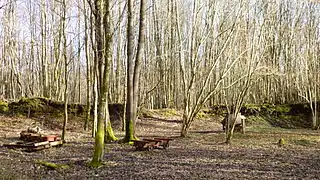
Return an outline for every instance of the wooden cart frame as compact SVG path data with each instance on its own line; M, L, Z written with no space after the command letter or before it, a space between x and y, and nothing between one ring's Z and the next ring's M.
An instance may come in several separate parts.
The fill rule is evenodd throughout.
M136 150L140 151L147 150L149 151L155 148L166 149L169 147L169 142L174 139L166 138L155 138L151 139L135 140L133 142L136 149Z

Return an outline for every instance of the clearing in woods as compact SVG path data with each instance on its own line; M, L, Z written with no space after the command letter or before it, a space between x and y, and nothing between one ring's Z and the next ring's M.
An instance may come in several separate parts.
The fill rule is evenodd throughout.
M266 122L252 123L245 135L236 133L231 145L224 145L224 134L218 118L204 118L196 121L187 138L179 138L180 126L180 116L155 116L148 118L141 118L137 124L137 133L140 138L169 137L174 139L167 150L155 149L148 151L135 151L134 147L130 145L114 143L106 144L106 152L104 158L106 165L95 170L86 166L93 154L93 140L88 132L82 131L83 118L73 117L70 121L68 126L67 143L59 148L52 148L30 153L19 150L7 149L1 145L18 139L20 131L24 130L34 122L38 122L47 133L61 133L62 118L26 118L0 116L0 157L1 161L0 172L0 179L255 179L259 178L266 179L319 179L320 165L320 132L304 129L285 129L272 127ZM65 165L58 168L50 168L44 165L47 162ZM284 145L278 146L279 138L284 138ZM123 132L115 130L118 137L123 137Z

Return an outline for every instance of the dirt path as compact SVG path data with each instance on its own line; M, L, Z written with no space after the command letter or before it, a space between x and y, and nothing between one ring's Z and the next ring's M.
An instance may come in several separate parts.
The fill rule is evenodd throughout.
M92 155L93 143L89 133L77 130L81 128L81 123L72 122L68 135L68 143L60 148L52 148L37 152L28 153L18 150L10 150L0 146L0 157L1 161L0 172L0 179L255 179L259 178L266 179L318 179L320 170L320 148L319 131L309 137L308 132L300 131L305 135L283 134L284 138L290 141L284 147L280 147L276 144L279 134L269 133L249 132L245 135L236 135L233 145L223 145L224 135L219 124L213 121L197 121L188 138L178 138L180 128L179 119L165 119L147 118L139 121L137 132L140 137L149 137L158 136L175 137L167 150L156 149L151 151L135 152L133 146L115 143L106 145L105 158L107 165L98 169L92 169L86 166ZM35 120L22 118L11 118L0 116L0 144L14 140L13 138L18 136L20 131L24 129ZM69 169L58 169L52 170L36 163L38 160L71 165ZM292 144L290 139L302 139L309 138L311 143L307 145ZM57 125L55 128L44 129L54 133L59 133ZM120 132L115 133L119 136L124 135Z

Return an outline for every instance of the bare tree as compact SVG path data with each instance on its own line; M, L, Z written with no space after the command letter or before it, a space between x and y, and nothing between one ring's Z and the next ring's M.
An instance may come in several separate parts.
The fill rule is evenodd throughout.
M42 83L43 89L42 87L43 93L42 95L49 98L50 96L49 86L48 69L47 43L47 10L46 6L47 2L44 0L42 0L41 3L41 15L40 13L41 21L41 55L42 73Z
M140 11L139 28L138 43L137 52L134 60L133 46L133 42L134 43L132 18L133 14L132 9L133 5L131 0L127 0L128 12L127 16L128 20L127 25L127 66L128 64L127 71L127 88L126 111L126 132L124 140L126 142L136 139L135 134L135 129L137 114L137 110L139 94L139 81L141 65L141 60L142 56L141 51L143 47L144 41L144 32L145 10L145 1L143 0L140 1Z
M68 120L68 81L68 64L67 51L67 47L66 28L66 13L67 9L66 2L67 1L63 0L61 4L62 8L62 32L63 50L64 68L65 87L64 92L64 118L63 129L61 138L64 142L65 140L66 131Z
M231 16L229 20L227 18L219 22L221 23L219 29L223 29L220 32L210 30L216 25L213 23L206 27L211 31L204 31L200 32L196 27L200 26L196 20L199 15L199 1L194 1L192 13L190 18L192 18L191 25L188 25L190 31L189 34L187 56L184 52L183 37L182 30L180 29L181 25L179 20L177 20L178 38L180 42L180 68L182 76L183 88L184 105L183 120L181 134L182 137L186 136L191 125L194 120L196 115L207 101L216 93L220 86L222 81L246 51L238 53L236 57L223 59L228 47L232 47L236 40L235 31L238 27L237 25L240 13L242 10L242 1L237 3L236 10L237 13ZM204 61L204 57L200 52L201 48L206 41L208 41L211 35L219 41L223 40L219 46L219 53L214 56L211 60L212 61L205 73L199 74L203 71L200 70L201 66ZM219 70L219 76L212 79L212 73L218 68ZM224 66L217 66L225 60ZM208 90L210 82L212 83L212 89ZM226 23L227 26L224 25L225 21L229 21L231 23ZM178 14L177 6L176 7L176 11Z
M318 37L315 26L319 25L320 21L315 16L316 11L315 4L308 4L306 8L308 9L308 13L306 14L306 18L309 22L307 26L306 24L302 33L306 34L305 38L301 40L305 42L305 49L302 51L303 55L301 59L300 73L298 75L298 80L296 83L299 92L299 96L307 101L311 110L311 124L313 129L318 129L320 124L319 116L318 97L319 81L317 81L319 78L319 73L317 73L319 69L319 57L318 50L319 46L315 41Z
M104 56L105 60L104 65L103 80L102 82L105 89L106 96L105 119L105 136L104 140L107 141L116 141L118 138L115 137L112 127L110 119L109 111L108 107L109 97L108 93L109 91L109 87L111 83L109 82L110 78L110 65L112 61L112 47L113 43L112 42L113 36L111 28L112 25L111 20L111 9L109 3L110 2L104 2L104 10L103 14L104 14L103 18L104 38L103 36L104 42Z
M107 91L106 83L102 83L107 79L104 79L104 67L108 66L104 66L106 62L103 53L104 49L103 32L102 19L103 21L103 6L104 0L94 0L94 9L93 13L95 17L94 25L95 29L96 50L97 50L96 54L97 54L95 58L98 63L96 70L98 74L96 75L99 83L99 93L98 114L97 131L95 137L95 141L93 158L91 162L91 166L96 167L100 166L103 158L105 145L104 143L105 125L106 112L107 103L106 105ZM106 3L110 3L107 0Z
M111 59L112 36L111 31L110 8L110 4L109 0L96 0L94 5L95 27L95 36L97 52L96 61L98 62L97 69L98 74L97 75L99 91L98 117L97 130L95 138L95 144L93 158L91 162L91 166L96 167L100 166L102 162L104 153L104 149L105 133L107 130L107 137L112 137L113 133L109 131L112 126L109 126L110 122L108 104L108 94L109 76L109 68L108 64L110 63Z
M84 125L84 130L86 130L89 128L89 124L91 112L91 79L92 81L91 74L91 66L89 50L89 37L88 29L89 31L88 22L87 5L86 0L83 0L83 5L84 23L84 36L85 50L86 68L86 89L87 87L86 96L86 117Z

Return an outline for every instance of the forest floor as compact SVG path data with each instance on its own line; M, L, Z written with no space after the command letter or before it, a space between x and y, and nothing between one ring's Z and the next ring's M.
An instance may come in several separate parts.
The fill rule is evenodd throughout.
M173 138L168 149L154 149L150 151L136 151L132 145L115 143L106 144L104 160L107 164L95 170L87 166L91 159L93 152L93 140L88 132L81 130L83 125L81 118L72 118L69 123L67 138L67 143L58 148L51 148L36 152L27 152L17 149L6 149L2 144L15 141L19 138L19 133L36 121L48 133L61 133L62 118L27 118L9 117L0 115L0 179L111 179L258 179L320 179L320 132L304 129L284 129L268 126L262 123L259 125L251 124L245 135L236 133L230 146L225 144L225 136L217 118L202 119L195 121L188 138L179 138L180 122L180 117L164 117L142 118L137 124L137 134L140 138L161 137L169 137ZM38 163L42 161L68 165L69 168L50 169ZM280 138L285 139L285 144L281 147L277 144ZM118 137L123 137L123 132L115 131Z

